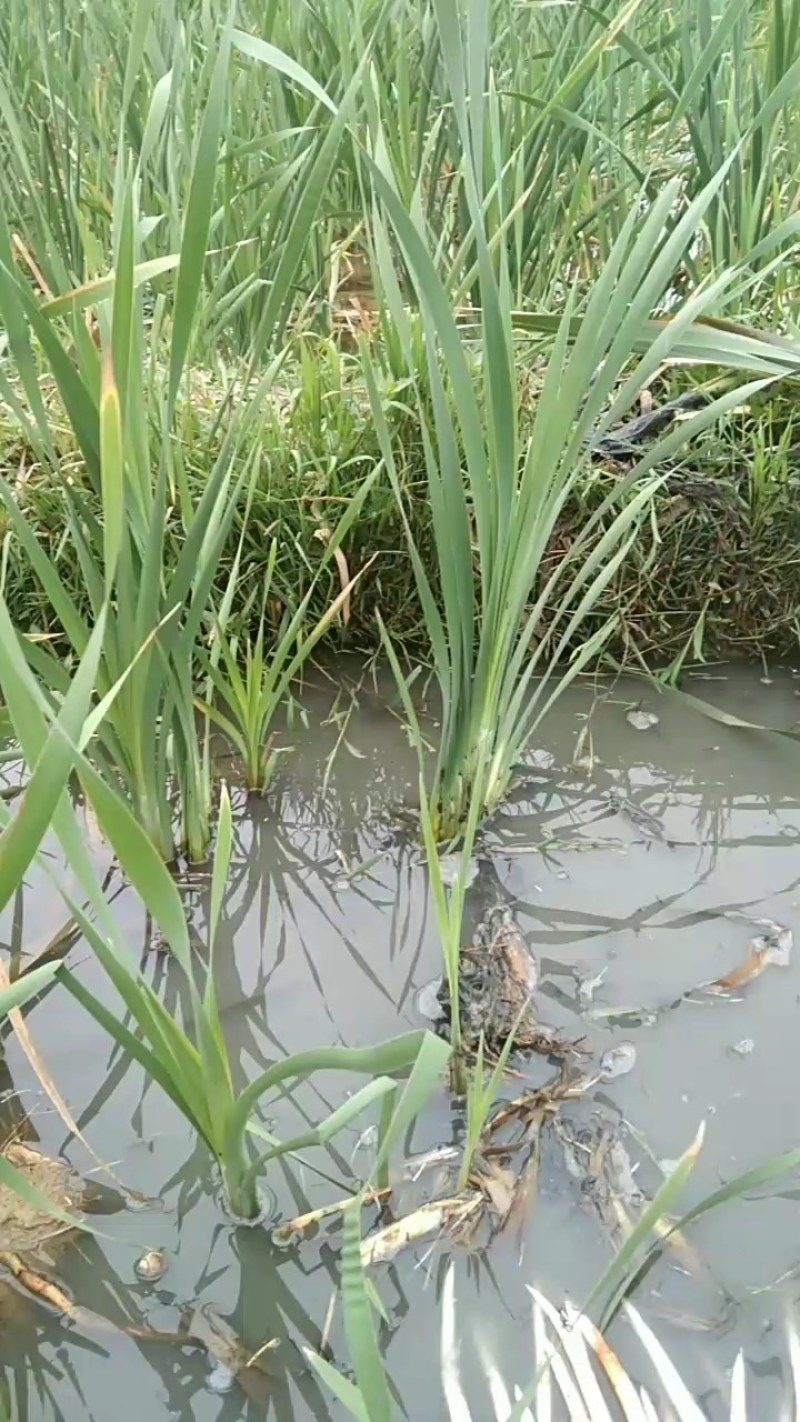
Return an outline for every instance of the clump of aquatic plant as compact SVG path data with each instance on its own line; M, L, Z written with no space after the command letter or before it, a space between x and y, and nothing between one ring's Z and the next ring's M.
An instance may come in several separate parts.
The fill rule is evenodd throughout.
M543 322L552 335L530 435L521 439L513 311L502 231L490 242L485 219L486 192L483 157L493 111L488 103L487 32L472 9L463 34L462 13L454 0L443 0L437 8L443 57L463 152L461 174L476 257L475 309L460 319L419 211L407 212L398 194L385 140L379 133L369 167L375 190L376 267L384 274L386 306L401 336L409 324L387 253L396 242L421 314L426 340L425 390L415 378L423 439L436 573L432 578L406 515L406 527L442 709L440 745L430 797L436 840L448 840L461 833L475 800L483 816L503 799L513 767L543 719L582 670L597 659L616 624L613 614L593 621L594 612L636 538L639 524L664 474L658 472L681 445L758 388L757 382L728 390L659 442L614 482L606 497L557 559L549 558L560 515L588 469L593 439L620 419L658 370L689 343L695 360L759 371L797 368L800 349L788 342L784 352L752 335L734 349L725 332L698 321L742 285L735 268L722 272L661 323L652 319L725 177L721 170L689 204L681 207L680 184L667 182L642 212L642 199L631 207L585 299L565 288L562 317ZM378 368L365 351L364 366L383 457L403 511L406 497L397 472ZM771 239L777 245L797 231L793 220Z
M791 214L798 175L798 118L792 99L800 82L800 8L795 0L772 0L768 6L744 4L729 0L717 11L708 0L700 0L696 6L684 8L678 22L679 34L666 62L673 104L667 123L651 132L651 141L669 155L682 148L689 191L698 191L714 173L725 171L724 180L709 209L706 238L714 263L749 260L754 247ZM772 279L782 284L780 272Z
M458 1182L459 1191L466 1189L489 1117L501 1091L509 1058L514 1045L515 1034L527 1004L526 1002L511 1032L507 1036L499 1055L491 1067L487 1067L484 1034L480 1036L474 1063L471 1063L466 1073L466 1130Z
M350 577L312 627L306 627L308 608L317 586L315 578L293 612L283 612L278 628L269 628L268 609L278 551L278 540L272 539L263 578L257 634L244 639L243 656L240 637L228 630L230 607L239 575L242 544L241 538L229 583L215 626L211 650L202 660L208 678L210 699L198 704L206 717L224 732L241 757L247 789L263 793L275 767L276 755L272 745L273 727L294 680L329 627L348 601L360 574ZM358 516L373 479L367 477L326 546L325 563L336 553L346 532Z

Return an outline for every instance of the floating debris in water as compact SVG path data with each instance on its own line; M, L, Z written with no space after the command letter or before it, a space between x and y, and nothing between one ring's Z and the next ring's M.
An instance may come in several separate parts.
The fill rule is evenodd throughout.
M419 989L415 996L415 1006L418 1012L427 1019L433 1021L438 1021L442 1015L442 1009L439 995L443 980L440 976L429 982Z
M224 1395L232 1390L235 1380L235 1374L231 1367L217 1360L207 1373L206 1386L208 1391L216 1395Z
M450 1145L442 1145L422 1153L409 1156L403 1167L403 1178L416 1182L424 1171L434 1166L451 1162L461 1157L457 1147Z
M638 1004L600 1004L590 1006L586 1014L590 1020L604 1022L612 1028L650 1027L656 1024L660 1017L672 1004L655 1007Z
M639 709L628 711L626 718L628 724L638 731L646 731L659 724L659 717L654 713Z
M770 965L785 967L789 966L793 944L793 936L791 930L769 920L759 920L760 924L766 928L767 932L751 940L748 954L744 961L727 974L703 986L708 993L721 994L739 989L761 975L765 968Z
M609 1080L622 1076L631 1072L636 1064L637 1054L634 1044L626 1041L617 1044L606 1051L600 1060L599 1069L600 1079Z
M405 1247L419 1242L434 1234L438 1235L455 1230L481 1210L482 1196L474 1191L459 1196L427 1202L408 1216L400 1219L366 1237L361 1243L361 1260L365 1267L393 1259Z
M124 1195L124 1208L130 1213L141 1213L152 1210L157 1211L163 1211L163 1201L155 1197L148 1197L136 1191L129 1191Z
M753 1053L755 1046L755 1042L753 1038L744 1038L732 1045L729 1050L736 1055L743 1057L748 1056Z
M168 1261L166 1253L161 1250L147 1250L135 1263L134 1270L138 1278L146 1282L155 1282L161 1279L167 1271Z
M608 972L608 963L601 968L601 969L590 976L577 976L577 994L579 1003L585 1007L590 1005L597 989L604 981Z
M392 1194L391 1186L369 1191L362 1196L352 1196L312 1210L282 1223L272 1231L271 1240L281 1246L294 1244L302 1235L322 1222L338 1214L359 1203L364 1204L377 1203L388 1199ZM454 1155L459 1153L453 1148Z
M466 887L470 886L478 876L479 868L477 859L473 856L469 861L464 871L463 867L462 854L454 853L439 856L439 867L443 883L448 887L454 887L463 871L465 875L464 882Z

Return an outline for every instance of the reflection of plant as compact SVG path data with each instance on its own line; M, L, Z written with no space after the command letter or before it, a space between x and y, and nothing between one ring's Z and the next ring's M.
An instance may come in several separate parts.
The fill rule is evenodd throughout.
M44 965L33 970L0 992L0 1024L4 1021L8 1013L28 1002L51 984L59 966L57 962ZM25 1198L37 1209L56 1216L71 1223L76 1223L45 1194L32 1187L27 1180L0 1151L0 1182ZM0 838L0 853L4 841Z
M620 1359L587 1315L567 1308L562 1315L538 1290L530 1289L533 1300L534 1365L538 1368L537 1382L522 1395L518 1387L511 1389L483 1341L477 1343L483 1374L491 1403L491 1413L482 1398L477 1411L472 1386L468 1393L460 1376L453 1266L446 1274L443 1295L441 1351L442 1381L449 1422L486 1422L490 1417L499 1422L533 1422L554 1395L570 1419L589 1419L593 1422L643 1422L668 1416L674 1422L705 1422L709 1415L701 1408L670 1357L633 1304L624 1306L626 1317L651 1364L659 1385L658 1393L666 1400L666 1411L658 1407L644 1387L637 1387ZM731 1375L729 1422L746 1422L747 1416L763 1416L762 1411L748 1410L744 1356L740 1350ZM800 1345L796 1324L789 1322L789 1342L793 1354ZM790 1388L786 1415L796 1416L795 1387Z
M48 829L62 826L66 814L78 828L66 790L80 746L91 738L100 715L109 708L119 687L115 687L98 709L89 713L105 631L105 614L102 610L78 667L64 694L57 715L49 706L47 717L43 712L45 700L30 671L4 603L0 597L0 682L12 731L24 725L25 735L18 738L31 770L29 778L13 815L7 803L0 799L0 908L4 907L18 891ZM0 992L0 1019L51 985L60 965L49 963L33 970ZM26 1182L0 1154L0 1179L40 1210L46 1211L71 1224L76 1222L44 1194Z

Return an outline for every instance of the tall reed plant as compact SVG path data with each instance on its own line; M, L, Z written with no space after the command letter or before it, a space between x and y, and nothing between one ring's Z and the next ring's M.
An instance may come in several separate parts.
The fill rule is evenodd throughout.
M564 273L562 316L556 318L547 363L539 375L531 434L522 439L506 243L488 238L484 154L491 141L488 8L478 0L464 9L453 0L436 0L439 35L462 152L461 173L476 254L475 309L455 311L436 248L418 209L408 212L400 197L378 114L368 164L376 198L373 216L377 268L382 273L385 303L402 342L410 329L401 289L404 276L418 306L425 332L426 369L413 378L424 448L434 552L433 572L414 540L395 461L379 368L365 348L364 369L384 460L404 518L442 710L440 746L430 795L436 839L445 841L463 832L472 804L488 814L506 792L513 766L550 710L581 671L596 660L614 627L614 619L592 616L637 535L640 520L679 447L758 389L758 381L730 389L648 450L628 473L621 473L607 496L570 545L551 557L560 515L587 475L593 439L619 420L690 333L696 360L724 364L726 335L701 321L739 287L741 273L731 267L691 295L667 322L651 321L724 182L727 169L721 168L688 206L682 206L679 182L669 182L651 202L633 204L585 300ZM745 339L741 362L755 370L797 370L800 345L787 340L781 356L767 340ZM796 237L797 223L792 220L773 240ZM411 702L407 684L400 682L407 708ZM401 255L399 280L391 252Z
M203 302L207 251L213 226L221 139L226 126L232 29L221 25L206 79L207 99L198 116L178 251L147 260L144 248L154 222L140 210L145 171L176 97L157 83L144 121L145 131L135 160L125 142L151 17L145 0L136 0L129 39L112 206L112 270L42 299L15 258L10 232L0 216L0 311L17 380L0 375L0 387L38 457L56 482L67 510L70 555L80 570L80 593L75 595L43 539L33 530L12 481L0 477L0 496L11 528L76 658L82 655L102 605L106 607L104 644L97 678L101 695L127 671L123 688L98 730L101 758L109 779L121 777L140 823L165 860L182 851L201 859L209 845L212 792L207 713L198 719L195 700L199 645L215 621L214 591L238 501L259 475L263 403L276 367L268 362L260 375L234 370L203 450L195 452L208 471L197 493L185 473L184 444L190 442L192 389L187 367L207 315ZM304 199L294 208L259 328L261 354L273 342L292 300L291 278L316 216L316 199L330 169L343 128L344 117L332 119L329 140ZM44 359L79 454L79 470L65 469L52 429L58 408L46 407L40 392L40 354ZM29 656L55 699L62 695L68 679L62 663L44 644L28 645ZM152 321L144 310L143 286L175 272L172 297L159 296ZM49 250L52 245L45 220L36 232ZM55 274L67 282L70 270L64 262ZM303 661L293 654L292 670Z

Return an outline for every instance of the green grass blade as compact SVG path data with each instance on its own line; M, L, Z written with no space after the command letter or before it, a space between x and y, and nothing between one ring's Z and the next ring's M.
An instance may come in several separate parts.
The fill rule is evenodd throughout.
M230 24L225 24L212 74L209 93L199 130L184 222L174 308L167 405L167 422L172 418L181 377L187 357L203 276L213 204L215 179L225 106L231 35Z
M171 949L190 981L192 972L190 943L183 907L173 879L144 831L127 805L118 794L84 758L78 768L81 781L104 833L117 854L126 876L145 902L162 930Z
M213 962L213 948L215 941L228 878L232 846L232 816L230 799L227 787L223 782L221 787L216 846L214 854L208 924L208 940Z
M356 1422L372 1422L366 1408L366 1404L358 1387L349 1379L343 1376L334 1366L311 1349L307 1347L302 1350L308 1362L334 1395L347 1409Z
M51 983L59 968L59 962L45 964L34 969L15 981L7 988L0 990L0 1018L4 1017L14 1009L22 1005L35 996Z
M91 703L104 633L104 616L95 627L85 654L72 681L58 716L40 752L33 761L32 772L14 817L0 836L0 907L4 906L15 893L53 820L59 802L63 795L76 758L75 744ZM20 728L24 717L30 710L30 693L25 684L27 671L4 602L0 597L0 681L15 731L24 744Z
M592 1289L581 1311L586 1314L597 1300L604 1297L608 1300L603 1311L603 1319L616 1306L616 1302L624 1293L631 1270L637 1265L642 1251L650 1241L653 1228L673 1207L693 1169L705 1138L702 1124L694 1140L651 1201L645 1208L631 1233L625 1240L601 1278ZM600 1322L601 1331L605 1325Z
M386 1374L378 1346L361 1257L360 1220L360 1204L347 1209L344 1216L344 1239L342 1255L342 1294L345 1329L349 1352L356 1379L370 1422L390 1422L392 1412L391 1401Z

